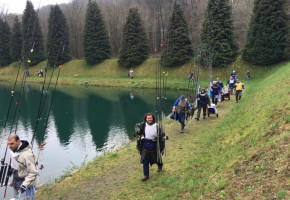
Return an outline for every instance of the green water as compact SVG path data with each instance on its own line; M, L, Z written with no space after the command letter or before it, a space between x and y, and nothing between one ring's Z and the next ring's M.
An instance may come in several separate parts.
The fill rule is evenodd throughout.
M46 183L52 181L64 174L69 169L80 166L83 162L92 161L96 156L101 156L106 152L114 150L129 142L133 138L135 124L142 121L145 113L151 112L155 112L155 90L134 90L118 88L76 87L62 87L57 89L44 138L44 146L41 152L39 163L44 163L44 169L40 171L40 183ZM21 139L31 141L36 122L37 113L39 108L40 98L42 89L40 85L26 85L24 99L21 110L17 128L17 133ZM37 154L38 150L44 131L44 125L46 121L49 106L52 96L52 89L48 93L36 134L33 151ZM11 98L9 86L0 86L0 128L2 132L7 113L9 102ZM6 146L8 136L11 128L12 118L14 114L19 92L16 92L10 113L3 144L0 149L0 156L3 157ZM181 95L182 91L167 91L166 113L169 114L174 101ZM15 124L11 130L15 132ZM6 161L11 157L8 153Z

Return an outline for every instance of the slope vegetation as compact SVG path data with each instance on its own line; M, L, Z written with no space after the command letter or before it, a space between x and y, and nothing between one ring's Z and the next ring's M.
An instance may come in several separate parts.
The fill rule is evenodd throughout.
M138 155L136 151L134 142L114 153L109 153L105 156L97 159L84 167L77 173L58 182L44 187L37 191L37 199L178 199L241 199L245 200L268 199L289 199L289 152L290 108L289 104L290 88L290 62L272 69L262 78L245 82L246 89L243 95L241 103L236 104L233 100L223 102L218 105L219 118L212 116L204 120L198 121L190 120L187 125L184 134L179 133L179 125L167 118L166 132L170 135L167 144L167 152L164 158L164 170L158 174L154 165L150 170L150 179L144 183L140 181L142 174L142 166L138 164Z

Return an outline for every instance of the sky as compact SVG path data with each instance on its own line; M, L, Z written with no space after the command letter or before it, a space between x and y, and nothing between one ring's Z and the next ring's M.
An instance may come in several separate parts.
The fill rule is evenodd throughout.
M0 0L0 9L8 10L8 13L13 13L22 14L25 8L26 4L26 0ZM52 5L56 4L67 3L71 1L72 0L30 0L34 6L35 9L37 9L40 7L47 5Z

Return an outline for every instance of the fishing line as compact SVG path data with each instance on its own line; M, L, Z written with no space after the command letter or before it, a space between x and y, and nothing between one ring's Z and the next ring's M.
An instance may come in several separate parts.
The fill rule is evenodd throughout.
M36 165L38 165L38 163L40 155L41 149L42 151L44 137L46 132L47 127L50 114L52 107L53 102L56 90L59 78L60 72L62 68L62 65L59 65L58 67L58 71L57 78L55 84L54 90L53 91L52 98L50 103L49 108L46 119L45 126L44 128L42 137L40 145L38 154L36 162ZM60 64L63 58L63 54L65 49L65 45L63 45L62 52L62 56L59 62ZM33 145L33 139L31 142L31 145ZM57 65L54 65L54 67L55 69Z

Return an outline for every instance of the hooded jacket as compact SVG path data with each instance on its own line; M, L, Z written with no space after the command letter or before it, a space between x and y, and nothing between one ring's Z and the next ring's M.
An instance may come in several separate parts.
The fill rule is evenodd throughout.
M39 174L35 164L35 157L31 149L31 147L27 141L21 140L22 144L19 149L14 152L20 154L14 157L14 158L18 164L18 174L20 178L24 178L24 180L21 186L23 188L26 190L32 185L33 185L35 186L38 182L38 176Z

